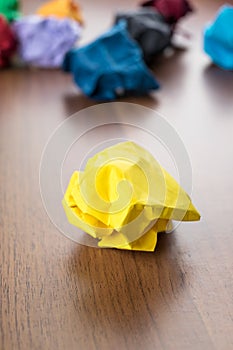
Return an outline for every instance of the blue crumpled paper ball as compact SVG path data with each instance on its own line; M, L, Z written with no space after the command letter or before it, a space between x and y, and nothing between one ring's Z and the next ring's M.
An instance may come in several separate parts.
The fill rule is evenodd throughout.
M204 50L211 58L215 64L227 70L233 70L233 6L227 5L223 5L220 9L214 22L206 27L204 31Z
M143 60L143 55L141 50L137 43L131 39L127 31L125 21L121 21L106 32L93 42L83 47L71 50L66 56L63 65L64 70L72 73L76 84L80 87L84 94L96 100L113 100L120 96L129 95L143 95L148 93L149 91L158 89L159 85L152 73L147 67Z

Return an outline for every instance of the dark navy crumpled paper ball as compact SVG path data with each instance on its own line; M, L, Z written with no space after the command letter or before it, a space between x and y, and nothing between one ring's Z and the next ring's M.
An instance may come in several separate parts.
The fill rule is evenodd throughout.
M115 19L115 23L117 23L124 18L127 24L127 29L130 35L133 39L137 41L143 52L144 59L147 63L151 62L154 56L161 52L167 47L169 46L172 34L172 31L170 27L165 21L163 16L152 8L139 8L139 9L132 11L121 12L117 13Z

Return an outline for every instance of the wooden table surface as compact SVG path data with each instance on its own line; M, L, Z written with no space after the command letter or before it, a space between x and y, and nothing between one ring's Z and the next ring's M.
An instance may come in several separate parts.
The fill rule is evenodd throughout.
M226 72L212 65L202 51L202 26L212 18L222 1L195 1L194 4L197 12L182 21L181 27L193 34L187 50L180 50L173 56L159 60L155 66L154 71L164 88L148 97L138 98L128 98L124 100L148 106L161 112L178 132L187 148L193 167L193 201L203 216L200 223L183 224L172 234L160 235L155 253L149 253L99 249L79 245L64 237L51 223L42 204L39 187L39 167L42 151L49 136L60 123L73 113L95 103L82 95L73 84L70 76L59 71L15 69L0 71L0 270L1 276L0 293L0 350L37 350L141 349L145 350L158 349L203 349L233 350L233 138L233 72ZM82 1L86 23L84 40L93 37L105 29L111 22L113 12L118 8L133 8L138 1L96 1ZM23 1L23 12L28 13L36 8L40 1Z

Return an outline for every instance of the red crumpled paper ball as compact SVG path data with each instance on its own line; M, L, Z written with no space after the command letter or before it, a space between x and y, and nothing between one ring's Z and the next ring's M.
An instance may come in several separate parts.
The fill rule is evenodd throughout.
M0 68L1 68L9 66L11 57L12 57L16 50L17 46L17 41L13 31L4 16L0 15Z
M185 16L188 12L192 12L193 10L191 6L187 0L148 0L150 1L146 1L141 4L142 7L148 7L146 6L152 7L156 10L162 15L163 15L167 23L174 24L182 17Z

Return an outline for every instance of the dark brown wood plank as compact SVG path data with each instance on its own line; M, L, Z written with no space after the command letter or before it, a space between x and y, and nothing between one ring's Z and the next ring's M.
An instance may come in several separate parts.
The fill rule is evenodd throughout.
M78 245L65 238L50 222L42 205L39 188L39 163L44 146L52 131L68 116L94 103L78 92L69 76L59 71L17 69L0 71L0 272L1 276L0 293L0 349L7 350L52 349L141 349L145 350L156 349L215 349L228 350L233 348L233 260L232 256L233 236L232 196L233 192L233 73L223 71L211 65L202 51L202 32L204 23L212 18L221 1L194 1L196 13L184 20L181 25L192 34L189 50L177 52L174 57L158 61L154 67L154 72L163 85L162 90L149 97L124 99L159 110L176 129L182 138L191 158L193 170L193 200L203 216L201 223L182 224L172 235L160 235L155 254L89 248ZM136 1L96 1L82 1L86 22L85 40L104 30L111 23L110 16L118 8L134 8ZM42 2L23 0L23 11L28 14Z

